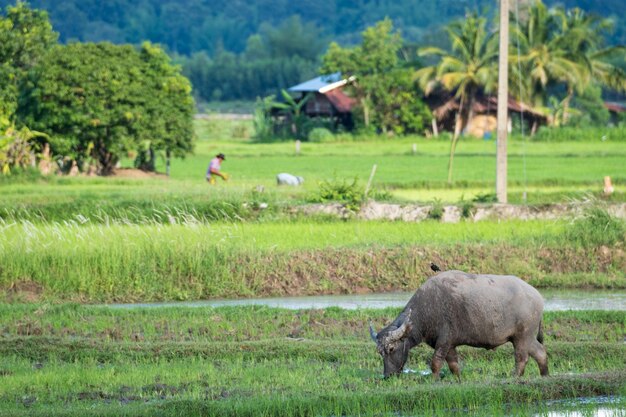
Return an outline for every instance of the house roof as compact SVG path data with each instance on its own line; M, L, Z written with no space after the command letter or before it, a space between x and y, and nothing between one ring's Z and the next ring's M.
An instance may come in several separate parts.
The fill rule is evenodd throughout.
M611 112L619 113L622 112L626 112L626 105L620 104L621 103L608 102L604 102L604 106Z
M459 110L460 105L459 101L452 93L441 91L437 93L432 93L427 97L425 101L429 106L437 119L441 120L451 112L455 112ZM473 102L473 111L476 113L485 113L496 112L497 108L497 97L493 96L478 95ZM525 103L520 102L509 96L507 106L509 111L520 113L525 113L541 119L546 119L545 115L533 109Z
M350 112L356 101L352 98L348 96L342 91L338 89L334 89L325 93L324 94L339 113L346 113Z
M314 92L325 93L327 92L343 86L354 79L354 77L350 77L344 80L340 72L336 72L336 73L320 76L288 88L288 91L293 92Z

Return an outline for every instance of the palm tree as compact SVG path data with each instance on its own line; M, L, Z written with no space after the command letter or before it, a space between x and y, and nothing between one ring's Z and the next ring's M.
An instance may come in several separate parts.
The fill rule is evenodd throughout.
M567 122L571 100L576 92L581 92L592 82L598 82L603 85L622 91L626 91L626 74L618 67L611 64L610 59L624 56L625 48L622 46L600 49L603 39L603 33L610 28L611 21L587 14L579 9L567 11L562 8L549 9L538 0L530 7L527 20L520 26L512 29L514 37L512 47L519 45L520 51L519 56L515 50L511 55L512 83L521 85L524 92L518 91L521 101L528 101L531 106L547 114L551 112L547 107L550 87L561 85L566 88L566 97L559 102L562 107L560 114L561 120L554 120L556 124Z
M418 49L418 56L435 55L442 57L436 65L423 67L414 74L418 82L427 95L439 86L443 86L446 90L455 92L455 96L460 102L459 109L456 115L455 128L451 144L448 168L448 183L452 182L453 161L456 145L460 134L472 117L472 108L477 94L481 91L489 93L495 90L497 82L497 70L498 42L496 33L488 31L486 27L486 18L478 17L476 13L471 13L465 19L453 22L446 28L451 44L451 52L432 47Z
M586 75L580 65L572 59L571 54L566 46L567 40L564 34L563 28L566 17L562 9L554 9L550 10L539 0L530 7L527 20L519 26L513 26L513 46L518 46L520 51L511 54L512 80L513 85L523 85L525 94L518 92L520 100L527 101L535 108L547 112L546 106L548 101L548 87L561 83L567 86L568 91L572 91L577 87L583 85Z
M566 12L563 23L564 39L564 46L572 56L572 60L578 64L584 73L585 86L594 81L602 85L622 92L626 91L626 74L624 70L612 64L611 59L624 59L626 52L626 47L621 45L605 48L601 47L604 40L604 32L611 30L613 25L611 20L588 14L578 7ZM573 96L573 91L569 90L565 100L566 110L565 118L567 116L567 108Z

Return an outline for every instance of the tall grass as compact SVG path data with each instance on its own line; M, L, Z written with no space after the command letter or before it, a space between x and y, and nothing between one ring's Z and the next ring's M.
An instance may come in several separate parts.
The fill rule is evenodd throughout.
M622 244L626 242L626 226L624 222L610 215L605 208L598 205L594 205L585 208L582 216L574 220L572 224L567 230L566 236L568 240L577 244L587 247L592 247L602 245L609 245Z
M356 292L360 291L413 290L428 277L428 263L434 259L447 269L464 269L469 271L516 274L539 286L579 287L584 286L626 288L625 264L618 249L577 247L567 240L567 222L496 222L446 224L435 223L363 222L232 223L210 224L194 222L169 225L93 225L68 222L62 224L4 223L0 229L0 285L8 299L26 283L34 283L44 298L93 302L203 299L207 298Z

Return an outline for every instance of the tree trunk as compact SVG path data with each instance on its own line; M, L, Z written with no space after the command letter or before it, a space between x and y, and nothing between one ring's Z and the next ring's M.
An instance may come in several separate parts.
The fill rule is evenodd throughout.
M168 148L166 151L166 176L170 177L170 155L171 157L170 151Z
M431 123L432 121L432 125L433 135L436 137L438 137L438 131L437 122L436 118L433 117Z
M567 91L567 95L565 99L563 101L563 108L562 121L561 125L565 126L567 124L569 117L568 110L570 106L570 104L574 94L573 88L570 86L568 86Z
M364 96L366 97L361 98L361 104L363 108L364 123L366 127L368 127L370 123L369 111L368 102L368 96Z
M464 126L464 115L465 109L464 104L465 100L465 96L462 96L458 111L456 116L455 125L455 129L453 137L451 141L450 153L449 157L448 168L448 178L447 180L448 184L452 184L453 170L453 165L456 146L461 132Z
M110 175L113 173L115 166L117 162L117 158L110 152L106 148L105 142L102 140L96 140L94 152L95 151L99 165L99 174L105 176ZM108 135L108 128L106 132Z

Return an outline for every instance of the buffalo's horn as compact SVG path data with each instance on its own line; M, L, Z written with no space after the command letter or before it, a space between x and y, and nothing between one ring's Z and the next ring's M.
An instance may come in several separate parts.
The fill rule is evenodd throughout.
M389 333L386 339L386 343L394 342L403 338L406 333L410 330L412 324L411 323L410 314L411 316L411 309L409 309L401 326L395 330L390 332Z
M369 329L370 335L373 341L377 343L378 342L377 338L377 334L373 327L371 321L369 324Z

